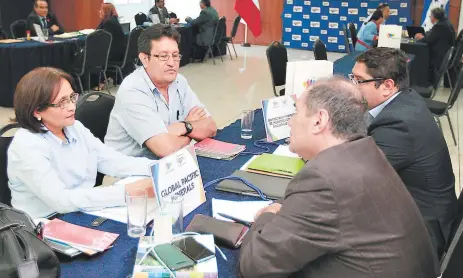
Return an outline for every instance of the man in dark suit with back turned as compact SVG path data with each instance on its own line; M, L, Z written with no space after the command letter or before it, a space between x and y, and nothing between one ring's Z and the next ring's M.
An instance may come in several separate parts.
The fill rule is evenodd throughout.
M450 21L446 18L444 9L440 8L436 8L431 11L430 19L434 26L424 35L420 33L415 35L415 38L421 42L425 42L428 43L429 49L430 61L428 78L431 83L434 82L435 76L440 66L447 51L451 47L455 44L456 33Z
M35 29L33 25L34 24L40 25L42 29L48 29L49 35L61 34L64 33L64 29L59 23L55 15L48 12L48 5L47 1L43 0L34 0L34 9L27 18L27 30L31 31L31 36L37 36Z
M309 160L304 167L293 179L288 186L283 199L261 210L242 244L239 265L239 271L242 277L289 277L326 278L342 277L347 278L434 278L438 276L437 260L424 222L416 205L400 179L372 138L366 136L365 113L367 109L360 91L346 79L333 78L326 81L318 81L296 101L297 112L290 121L291 131L290 150Z
M387 48L376 48L368 51L358 56L351 78L359 87L368 102L370 118L370 124L368 128L368 134L373 137L379 147L385 154L391 164L399 175L417 204L423 216L439 259L442 254L448 238L457 207L455 189L455 180L449 153L445 140L433 117L422 98L415 92L408 88L407 59L406 55L399 50Z
M211 6L210 0L201 0L200 3L201 10L200 14L195 20L190 17L186 17L185 21L191 24L193 28L197 31L196 38L196 44L200 46L206 46L212 43L214 37L214 33L218 19L219 19L217 11Z

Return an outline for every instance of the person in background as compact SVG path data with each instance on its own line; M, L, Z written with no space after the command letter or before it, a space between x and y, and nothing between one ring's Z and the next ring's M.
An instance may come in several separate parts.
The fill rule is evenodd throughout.
M78 94L73 91L71 77L61 70L52 68L36 68L21 79L16 89L14 104L16 119L21 128L17 131L8 150L8 164L7 171L12 198L12 206L29 214L32 218L45 217L55 213L65 213L87 209L125 205L125 190L145 189L149 197L155 197L150 179L144 179L133 184L95 187L97 171L109 175L121 178L132 176L149 176L149 165L154 162L144 158L136 158L123 155L106 146L78 121L74 117Z
M27 18L27 30L31 31L31 36L37 36L34 26L35 23L43 28L41 29L48 29L49 35L61 34L65 32L63 27L59 23L55 15L49 13L48 8L48 2L45 0L34 0L34 9Z
M433 83L436 77L437 72L443 61L445 55L449 48L455 44L456 33L452 25L448 19L445 15L445 10L442 8L436 8L431 11L430 19L433 25L433 27L425 34L420 33L415 35L415 38L420 41L428 44L430 60L428 79L431 85Z
M125 36L121 25L118 20L118 15L116 10L113 4L109 3L102 3L99 13L99 16L101 20L100 24L98 25L96 29L102 29L108 32L112 35L112 42L108 61L122 61L124 57L126 45L125 40Z
M385 20L381 23L383 24L386 24L386 20L389 18L390 14L390 6L386 3L380 3L377 8L376 11L381 11L383 15L384 19ZM362 25L362 26L367 24L371 21L371 17L372 17L374 13L372 13L365 19Z
M355 48L356 51L365 51L371 48L376 44L378 39L378 35L379 25L381 25L384 20L383 16L382 11L378 10L373 13L368 24L362 26L360 30L359 30L357 42Z
M156 24L142 31L138 41L139 60L144 64L124 79L117 93L115 105L111 113L105 143L109 146L127 155L154 158L164 157L190 144L192 139L199 141L215 135L217 130L215 122L188 84L187 79L178 73L179 66L182 56L179 52L178 44L180 40L180 34L170 25Z
M448 240L452 223L457 210L457 201L455 193L455 179L448 148L443 135L422 97L408 87L409 85L407 69L408 58L401 50L388 48L374 48L358 56L350 79L357 84L367 100L369 109L369 120L368 133L387 157L390 163L399 175L418 206L431 236L436 253L440 259Z
M197 45L201 46L205 46L210 45L214 38L214 33L216 26L217 22L219 18L217 11L211 5L210 0L200 0L200 6L201 10L200 14L195 20L190 17L186 17L185 21L191 24L196 31L196 37L195 41Z
M367 109L359 89L344 78L335 77L330 79L318 81L296 101L296 114L290 119L291 135L289 149L308 161L288 185L284 198L258 212L254 224L245 237L240 250L239 271L242 277L309 277L378 278L407 277L434 278L438 276L437 262L425 224L416 205L400 179L372 138L366 136L365 113Z
M150 10L148 14L148 20L152 22L152 15L156 15L155 14L159 16L160 23L165 24L167 23L166 20L171 24L175 24L179 22L179 20L176 16L172 16L173 13L169 13L165 6L165 0L155 0L155 4Z

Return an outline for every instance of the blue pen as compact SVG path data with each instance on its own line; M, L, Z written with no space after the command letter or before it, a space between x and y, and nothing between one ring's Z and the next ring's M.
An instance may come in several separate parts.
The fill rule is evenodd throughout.
M235 221L235 222L243 225L249 227L251 227L251 223L248 222L234 217L226 214L220 213L217 214L220 215L222 217Z

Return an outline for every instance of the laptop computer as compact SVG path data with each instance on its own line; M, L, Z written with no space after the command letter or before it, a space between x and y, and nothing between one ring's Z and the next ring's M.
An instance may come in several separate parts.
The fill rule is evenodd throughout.
M406 27L408 34L409 38L415 38L415 35L419 33L425 34L425 31L423 27L419 26L406 26Z

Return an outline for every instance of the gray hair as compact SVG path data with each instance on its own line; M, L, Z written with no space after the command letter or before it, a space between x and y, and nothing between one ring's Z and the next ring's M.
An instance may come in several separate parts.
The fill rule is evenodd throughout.
M317 81L314 85L310 87L306 96L307 112L308 116L312 115L321 109L326 110L329 115L329 120L333 136L343 139L350 140L360 137L364 137L367 133L366 114L368 110L366 101L357 86L356 86L344 78L335 76L330 78Z

